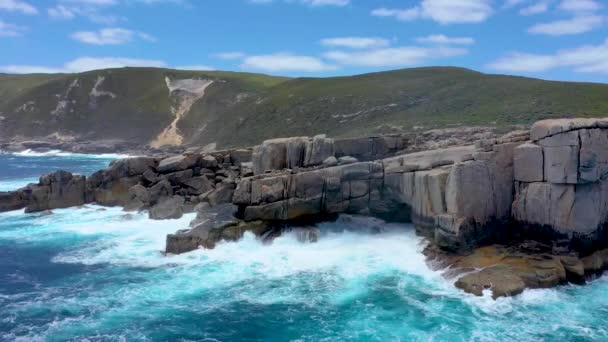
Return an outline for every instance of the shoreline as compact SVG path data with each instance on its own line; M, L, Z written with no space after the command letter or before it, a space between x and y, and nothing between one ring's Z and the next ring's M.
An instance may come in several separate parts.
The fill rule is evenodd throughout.
M297 229L306 241L316 242L319 233L313 225L341 214L361 215L380 218L387 222L412 223L438 252L433 254L448 267L473 271L461 273L456 286L477 296L492 289L494 298L519 294L526 288L547 288L570 282L581 282L608 268L608 252L603 228L608 222L608 193L604 190L604 163L590 163L605 158L603 152L608 146L608 119L563 119L537 122L529 131L514 131L499 137L476 140L474 144L430 145L436 148L423 149L429 142L420 143L420 137L407 134L335 140L324 136L271 139L251 148L199 153L194 151L151 157L137 157L115 160L110 166L87 177L60 171L41 177L38 183L12 192L0 193L0 212L24 208L27 213L79 206L94 203L105 206L120 206L126 211L145 212L153 220L176 219L187 213L197 213L190 227L167 235L165 253L180 254L203 248L213 249L221 241L238 241L248 232L262 239L277 237L286 229Z

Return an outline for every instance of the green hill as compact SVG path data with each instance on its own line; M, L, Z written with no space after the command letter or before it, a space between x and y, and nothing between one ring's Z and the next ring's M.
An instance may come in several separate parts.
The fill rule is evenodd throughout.
M205 145L214 143L219 147L251 145L272 137L326 133L338 137L468 125L498 125L529 124L538 119L557 117L595 117L608 115L608 84L543 81L529 78L485 74L461 68L430 67L398 70L347 77L292 79L247 73L188 71L148 68L128 68L101 70L78 74L40 75L0 75L0 133L1 137L40 138L56 133L76 137L81 140L122 139L148 145L176 122L175 132L186 145Z

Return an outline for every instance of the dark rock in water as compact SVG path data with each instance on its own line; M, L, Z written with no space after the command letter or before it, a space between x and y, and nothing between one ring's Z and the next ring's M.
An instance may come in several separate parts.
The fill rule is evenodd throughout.
M141 181L141 176L137 176L118 178L114 178L106 169L95 173L87 179L86 188L86 203L96 202L101 205L108 206L124 206L129 199L129 189Z
M141 184L137 184L129 189L129 198L127 202L124 207L124 211L138 211L143 209L150 205L151 199L150 191Z
M0 192L0 212L10 211L24 208L27 204L28 200L28 196L22 189L17 191L7 192Z
M46 209L48 210L41 211L39 216L43 217L44 216L49 216L54 214L54 212L50 210Z
M150 205L156 204L165 199L170 197L174 195L173 188L168 180L163 180L153 186L149 189L150 197L150 202L149 200Z
M164 200L152 207L149 212L149 217L155 220L178 219L182 217L184 213L183 206L185 201L183 197L177 196L172 197Z
M130 221L134 219L135 218L133 214L125 214L121 216L121 219L124 221Z
M181 171L195 167L199 163L201 155L196 154L189 155L179 155L167 158L161 160L157 167L158 172L163 173L169 173L179 171Z
M292 231L296 236L299 242L304 243L317 243L320 238L321 233L319 229L314 227L296 227L298 228L293 228Z
M29 213L43 211L48 209L67 208L85 204L86 178L82 176L74 176L70 173L65 171L57 171L57 172L44 176L40 178L39 184L35 185L30 185L28 188L30 191L28 203L25 211Z
M206 202L197 206L197 217L191 224L191 229L176 232L178 233L167 235L166 253L177 254L185 253L202 247L207 248L214 248L217 243L222 240L235 241L241 238L246 231L250 231L259 236L269 229L267 224L261 221L245 223L237 219L235 215L238 209L235 205L229 204L223 204L213 207L209 206Z
M515 246L494 245L476 249L470 254L464 256L439 253L431 247L425 251L428 257L442 267L449 267L449 277L459 277L454 285L466 292L481 296L485 290L491 291L493 298L518 295L527 288L551 288L569 281L580 283L585 272L582 261L575 256L563 256L529 250L525 243Z

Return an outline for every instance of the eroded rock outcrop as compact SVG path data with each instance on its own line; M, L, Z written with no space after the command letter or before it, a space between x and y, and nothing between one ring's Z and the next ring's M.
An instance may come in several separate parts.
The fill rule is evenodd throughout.
M513 218L520 225L525 226L524 234L537 239L560 240L570 248L586 253L590 253L606 244L605 227L608 217L608 120L604 119L543 120L533 125L531 132L532 142L515 149L515 183L516 195L513 205Z
M309 224L344 214L370 215L393 221L412 222L420 233L427 237L436 251L429 254L457 277L456 286L478 295L490 289L495 297L520 293L525 288L551 287L566 282L579 282L608 268L608 235L605 230L608 220L608 119L541 120L528 131L517 131L501 136L477 140L474 145L460 145L416 152L422 145L416 136L403 135L335 140L322 135L268 140L253 148L205 153L192 152L155 158L140 157L121 160L87 178L62 172L42 177L38 183L11 193L0 193L0 211L24 208L29 212L93 203L124 206L125 210L148 210L152 219L175 219L188 212L198 212L189 229L167 236L166 252L176 254L202 248L214 248L219 241L236 241L249 231L260 237L272 238L286 229L295 229L303 241L315 241L321 234Z

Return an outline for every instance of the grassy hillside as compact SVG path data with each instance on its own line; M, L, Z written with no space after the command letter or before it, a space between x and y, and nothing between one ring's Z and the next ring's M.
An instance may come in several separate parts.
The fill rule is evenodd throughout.
M436 67L408 69L346 77L289 79L256 74L220 72L179 71L164 69L140 68L113 69L66 75L0 75L0 132L4 136L20 135L27 137L43 136L57 132L91 139L118 138L133 140L145 144L155 138L174 118L171 108L179 104L179 94L170 95L164 79L211 79L215 81L177 124L187 144L206 145L214 142L220 147L251 145L272 137L325 133L338 137L468 125L498 125L529 124L539 119L555 117L588 117L608 115L608 84L554 82L527 78L485 74L461 68ZM101 76L103 81L96 90L115 95L91 96L92 90Z

